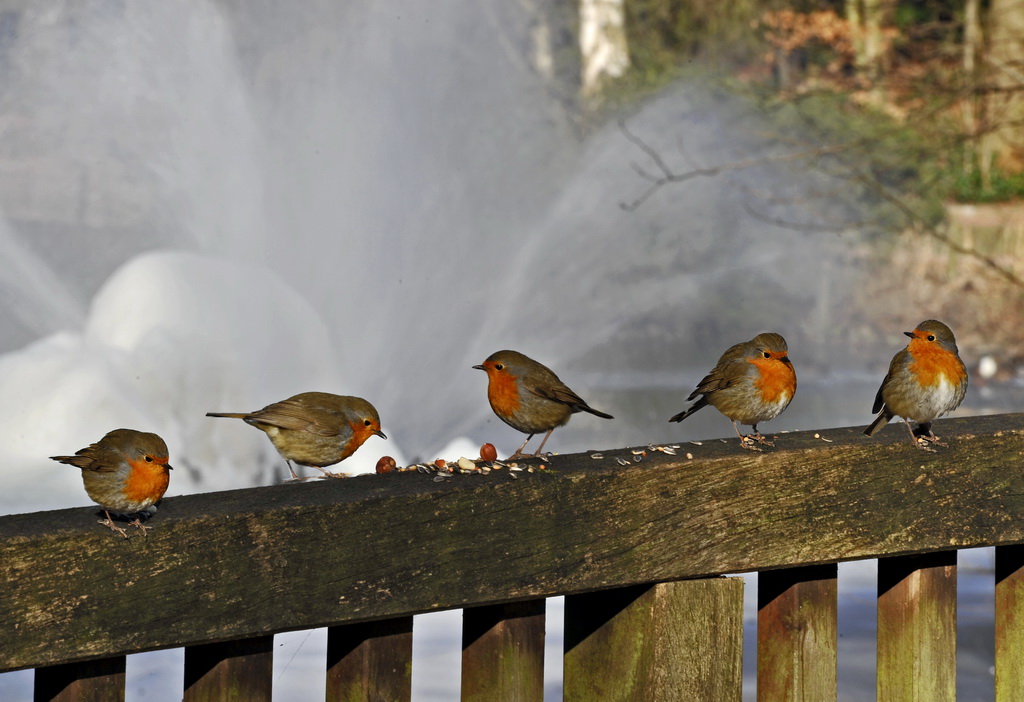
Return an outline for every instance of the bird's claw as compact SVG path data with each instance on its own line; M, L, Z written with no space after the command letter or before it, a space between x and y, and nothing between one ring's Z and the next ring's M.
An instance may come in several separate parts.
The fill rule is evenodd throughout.
M125 529L117 525L109 518L102 520L98 520L97 523L107 527L116 532L126 539L130 538L127 533Z
M741 448L752 451L759 452L763 452L763 449L754 444L759 443L765 443L763 442L757 442L752 436L741 436L740 439L741 443L740 444ZM768 443L766 444L770 446L774 444Z

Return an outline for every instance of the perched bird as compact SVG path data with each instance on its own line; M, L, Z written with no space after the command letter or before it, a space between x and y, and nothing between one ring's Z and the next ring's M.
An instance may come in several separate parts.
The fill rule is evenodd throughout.
M785 339L777 333L762 333L749 341L732 346L721 356L713 369L703 378L686 400L699 399L688 409L672 417L669 422L681 422L693 413L710 404L731 420L743 447L754 450L753 441L772 446L758 431L757 424L774 418L786 409L796 392L797 380L793 366L788 356L788 348ZM745 437L738 428L737 423L753 426L754 437Z
M964 399L968 385L967 369L959 357L953 332L942 322L935 320L922 321L912 332L904 332L911 340L906 347L895 355L877 393L872 410L879 415L863 433L873 436L895 416L903 418L915 446L927 450L933 450L926 443L942 444L931 430L932 421L958 407ZM911 428L909 419L919 423L916 431Z
M210 417L238 418L266 433L281 456L285 459L293 478L298 479L291 463L317 468L326 475L335 476L324 468L350 457L372 434L387 439L381 430L380 419L377 410L363 398L319 392L305 392L249 413L206 413Z
M152 528L142 525L140 512L146 511L150 514L156 511L155 504L164 495L169 483L168 449L164 441L156 434L126 429L116 429L106 434L100 441L78 451L72 456L52 456L53 460L80 468L85 488L89 497L103 508L107 519L98 522L128 538L124 529L114 524L110 513L121 515L136 514L136 519L129 524L145 531Z
M493 411L504 423L529 436L510 458L523 457L522 451L533 436L541 432L547 432L538 449L533 455L538 455L554 429L566 424L572 414L582 411L607 419L613 419L611 415L593 409L557 377L549 368L516 351L502 350L492 354L481 364L472 367L486 371L488 378L488 400Z

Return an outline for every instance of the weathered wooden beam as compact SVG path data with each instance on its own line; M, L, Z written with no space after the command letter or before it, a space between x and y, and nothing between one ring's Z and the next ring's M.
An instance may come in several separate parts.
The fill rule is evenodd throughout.
M248 639L186 647L184 665L184 693L183 702L270 702L272 695L273 665L273 635Z
M33 698L35 702L121 702L125 701L126 665L126 656L117 656L111 658L39 668L35 669Z
M837 699L837 568L835 564L761 572L758 578L758 595L757 702L814 702Z
M877 697L878 702L954 702L956 698L956 551L949 551L922 555L880 559L878 566Z
M995 702L1016 702L1024 699L1024 545L997 547L995 557Z
M823 431L787 434L763 454L738 449L736 440L686 445L674 456L651 450L638 464L628 449L606 451L600 460L585 454L553 457L545 470L455 476L442 482L415 471L175 497L163 501L146 537L121 538L95 525L95 507L0 517L0 577L9 587L0 602L0 671L107 657L120 653L255 637L275 632L398 617L428 611L520 601L654 582L893 555L1024 542L1024 491L1019 490L1019 466L1024 456L1024 414L941 420L934 427L949 445L934 454L916 450L895 426L870 439L858 427Z
M411 699L413 624L412 615L388 620L333 626L328 628L326 702L375 702L379 700L402 702Z
M463 612L463 644L461 687L461 699L465 702L490 702L496 700L507 702L544 702L544 653L546 600L541 599L507 604L466 608Z
M564 700L570 702L653 700L708 700L740 702L742 690L743 582L741 578L715 578L637 586L565 597Z

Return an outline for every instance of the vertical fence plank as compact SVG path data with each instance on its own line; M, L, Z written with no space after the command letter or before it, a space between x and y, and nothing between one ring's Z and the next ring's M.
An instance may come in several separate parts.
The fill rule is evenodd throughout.
M184 666L184 702L270 702L273 671L273 635L248 639L186 647Z
M742 689L743 581L738 578L715 578L630 587L565 597L564 702L635 700L714 700L718 702L740 702Z
M110 658L80 663L63 664L35 669L33 698L35 702L123 702L125 698L125 680L126 660L124 655Z
M1024 699L1024 545L1015 545L995 548L995 692L996 702L1016 702Z
M837 699L837 564L827 565L767 571L758 574L757 696L758 702L815 702Z
M400 702L411 699L413 616L407 616L379 621L328 627L326 702L369 702L376 701Z
M463 613L463 639L461 699L466 702L543 702L543 675L546 601L540 599L510 604L466 608Z
M878 606L877 699L881 702L954 702L956 692L956 551L948 551L924 555L883 558L878 560Z

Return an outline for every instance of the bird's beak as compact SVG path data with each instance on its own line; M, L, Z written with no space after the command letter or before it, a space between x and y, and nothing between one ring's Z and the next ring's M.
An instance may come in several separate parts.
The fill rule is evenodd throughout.
M173 470L173 466L172 466L169 464L165 464L165 467L169 470Z
M906 332L905 330L904 335L905 335L913 339L914 338L916 338L916 336L914 332Z
M375 430L373 433L382 438L386 440L387 438L383 431L379 430Z
M471 368L482 370L486 370L486 368L482 365L475 365Z

